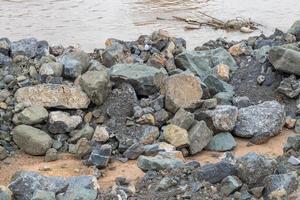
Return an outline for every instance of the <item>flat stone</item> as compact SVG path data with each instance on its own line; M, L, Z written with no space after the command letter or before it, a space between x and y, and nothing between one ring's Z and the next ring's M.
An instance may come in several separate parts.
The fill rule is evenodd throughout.
M42 84L38 85L20 88L16 91L15 96L17 103L25 103L29 105L37 105L42 106L48 108L74 109L87 108L90 102L88 96L79 88L65 85L55 84Z
M237 144L233 136L228 132L223 132L225 133L220 133L214 136L207 146L206 147L207 150L216 151L221 151L221 152L225 151L229 151L235 148Z
M32 198L30 199L33 200L56 200L55 195L55 193L50 191L36 190L34 193Z
M68 113L60 111L51 111L49 115L48 125L48 129L51 133L55 134L59 134L71 132L73 130L82 122L82 118L80 116L74 115L72 116Z
M93 149L87 161L87 163L92 165L96 167L102 169L100 168L105 168L108 164L111 155L112 149L111 145L107 144L99 146L97 146L93 147Z
M44 122L48 117L48 112L44 107L36 105L33 105L33 106L26 108L22 111L21 112L14 115L13 122L18 125L18 124L22 124L31 125L38 124Z
M186 130L175 125L171 124L164 127L163 136L166 141L172 145L176 147L179 147L186 146L189 144L188 133Z

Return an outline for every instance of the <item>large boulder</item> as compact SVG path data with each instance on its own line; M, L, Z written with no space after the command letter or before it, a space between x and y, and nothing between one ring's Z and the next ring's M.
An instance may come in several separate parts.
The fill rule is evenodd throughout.
M37 105L49 108L75 109L87 108L90 102L88 96L79 88L65 85L55 84L38 84L40 85L31 86L20 88L16 91L15 96L17 103L25 103L31 105Z
M19 125L14 128L11 133L13 137L13 139L17 146L22 149L25 153L32 155L45 155L45 154L49 148L50 149L52 145L53 141L51 137L48 134L41 130L27 125Z
M71 116L70 114L65 112L59 111L53 111L49 113L48 129L49 131L54 134L60 134L70 132L76 128L82 121L82 119L80 116L76 115Z
M45 121L48 117L48 112L44 107L36 105L33 105L33 106L26 108L21 112L14 115L13 122L16 124L21 124L32 125L41 123Z
M158 91L163 80L166 74L166 72L162 70L157 69L157 68L142 64L117 64L110 68L109 73L112 81L119 83L124 82L128 83L132 85L136 91L138 95L150 95Z
M237 144L233 136L228 132L223 132L225 133L220 133L214 136L209 143L205 148L205 149L213 151L218 151L222 152L225 151L229 151L235 148Z
M67 53L61 56L57 61L63 65L63 76L67 78L75 79L76 78L83 73L88 70L90 58L89 57L85 52L77 50L77 51Z
M286 48L279 46L275 47L272 47L269 52L269 60L275 68L276 70L284 72L290 74L294 74L298 76L300 75L300 69L299 65L300 61L300 52L295 50Z
M29 39L24 39L14 42L11 43L11 53L12 57L14 57L18 55L22 55L26 56L30 58L34 58L37 54L38 48L38 41L34 38L27 38Z
M88 96L93 103L97 105L102 105L103 103L106 99L111 88L110 80L107 72L105 71L88 71L81 76L79 80L80 85L82 89Z
M295 35L297 40L299 41L300 39L300 20L297 20L290 28L288 31L288 33Z
M266 142L269 138L276 135L280 133L285 123L285 111L283 106L276 101L269 101L256 105L243 108L239 109L239 113L234 131L235 135L242 137L248 138L252 138L252 142L258 144Z
M191 74L176 74L166 79L161 91L165 96L165 106L167 110L174 113L180 108L189 108L194 106L197 104L199 104L202 97L203 93L201 86L201 83L199 79Z

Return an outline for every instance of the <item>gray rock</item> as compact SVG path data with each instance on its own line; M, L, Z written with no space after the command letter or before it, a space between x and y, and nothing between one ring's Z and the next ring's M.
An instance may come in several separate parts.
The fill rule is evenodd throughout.
M48 117L48 112L44 107L36 105L33 105L33 106L26 108L22 111L21 112L14 115L13 122L18 125L18 124L22 124L31 125L38 124L44 122Z
M37 105L49 108L75 109L87 108L90 102L88 96L79 88L65 85L55 84L41 84L39 85L24 87L20 88L16 91L15 96L17 103L25 103L29 105Z
M176 186L178 183L175 178L165 177L162 179L161 180L157 186L155 190L160 191L165 190L173 186Z
M0 199L3 200L12 200L12 192L9 190L10 189L4 186L0 186Z
M0 147L0 161L3 160L8 156L5 148L1 146Z
M278 46L276 47L272 47L269 52L269 60L275 68L276 70L284 72L290 74L300 75L300 71L299 64L298 64L300 61L300 52L295 50L290 49Z
M39 70L39 74L42 76L51 76L58 77L62 76L63 70L63 65L61 63L55 62L46 62L48 63L43 63L40 68Z
M289 163L295 166L300 165L300 159L297 158L293 156L290 156L289 160L288 158L288 163Z
M153 67L142 64L115 64L109 71L109 73L112 81L119 83L124 82L131 84L139 95L149 95L154 93L158 91L161 84L166 74L166 72Z
M75 79L76 78L80 75L88 70L89 64L90 59L88 55L82 51L74 51L61 56L57 61L63 65L63 76L67 78Z
M18 55L21 55L26 56L29 58L33 58L37 55L38 51L38 41L34 38L30 38L28 39L24 39L14 42L11 43L11 56L14 57Z
M190 153L193 155L201 151L211 140L213 136L213 132L209 129L204 121L200 121L200 122L197 121L191 128L189 131L189 137L190 149Z
M260 104L239 109L239 112L236 125L234 131L235 135L242 137L248 138L252 138L252 142L259 144L266 142L269 138L276 135L280 133L285 123L285 111L283 106L276 101L268 101Z
M225 151L229 151L235 148L237 144L234 138L231 134L232 133L225 132L224 133L220 133L214 136L207 146L205 147L207 150L216 151L221 151L221 152Z
M101 126L97 126L94 132L92 140L97 142L104 143L109 139L109 134L105 127Z
M211 95L216 95L217 93L224 92L234 93L234 87L229 84L217 78L216 76L212 75L208 75L204 80L204 82L208 88Z
M101 169L106 167L107 166L110 159L111 154L112 150L112 149L111 145L107 144L99 146L98 145L94 147L87 161L88 166L89 165L92 165L96 167Z
M56 200L55 195L55 193L50 191L38 190L37 189L34 193L32 198L30 199L33 200Z
M295 35L297 40L299 41L300 39L300 20L297 21L293 23L295 24L292 25L288 31L288 33Z
M48 149L50 150L47 150L45 157L45 162L49 162L58 160L58 153L56 149L52 148Z
M0 54L2 54L6 56L9 56L11 45L11 43L9 39L7 38L0 38Z
M105 71L88 71L81 76L79 80L80 85L82 89L88 96L93 103L99 106L103 104L103 103L106 99L110 91L111 87L111 85L109 77L107 72Z
M300 149L300 135L294 135L296 136L292 136L288 137L286 144L284 146L284 152L286 152L290 150L291 149L295 151L299 151Z
M238 177L234 176L230 176L226 177L226 178L222 180L221 184L221 188L220 189L222 193L226 196L228 196L236 191L237 191L242 187L242 183L239 179Z
M234 97L232 100L232 104L237 107L240 108L247 107L251 105L250 99L246 96L236 96L238 97Z
M124 157L130 159L130 160L134 160L136 159L145 152L145 148L144 145L137 143L134 144L127 149L123 154ZM158 149L158 147L160 146L156 145L157 149ZM148 144L147 146L149 146Z
M0 55L0 67L11 66L12 64L12 59L11 58L7 56L2 54L1 52Z
M102 54L103 62L103 64L107 67L111 67L116 64L121 63L125 63L125 55L123 45L122 45L118 43L113 43L112 45L107 47Z
M51 111L49 115L48 125L48 129L51 133L55 134L59 134L71 132L73 130L82 122L82 118L81 117L76 115L70 116L70 114L65 112L59 111Z
M79 159L83 158L88 155L92 151L92 147L88 140L85 138L81 138L77 143L74 150L75 152L75 157Z
M272 159L272 158L257 154L252 152L253 153L249 153L244 156L237 159L238 172L238 176L240 179L251 187L256 186L261 186L262 182L264 178L274 173L274 172L276 168L277 164L276 160Z
M89 139L87 140L91 140L93 136L94 130L92 127L87 124L83 127L83 128L79 130L75 130L70 133L71 137L68 141L70 143L76 143L79 139L84 138Z
M297 133L300 133L300 119L297 119L295 125L294 131Z
M268 57L269 50L272 48L269 46L264 46L260 48L255 50L254 53L256 60L263 64L264 63L267 61Z
M182 108L180 108L175 114L173 118L170 120L169 121L170 124L174 124L174 125L178 126L187 130L191 127L194 122L194 114L190 113L191 112L186 111Z
M278 92L283 94L290 98L294 98L298 96L299 96L300 92L300 84L299 80L297 80L295 75L291 75L291 76L287 78L283 78L283 80L281 81L279 86L277 90Z
M232 101L234 93L230 92L220 92L213 97L216 98L218 103L218 105L232 105Z
M96 200L97 198L97 191L93 189L83 188L85 187L73 186L75 187L68 188L68 190L63 194L57 195L57 200L92 200Z
M287 193L285 195L287 196L298 189L298 184L297 175L295 172L291 172L289 173L283 174L279 174L271 175L265 178L263 182L263 184L265 187L264 191L263 192L263 196L266 198L272 198L273 194L279 191L283 191Z
M163 139L172 145L176 147L183 147L188 146L189 142L188 134L187 130L184 129L172 124L169 124L163 128Z
M53 142L51 137L48 134L41 130L27 125L18 125L13 129L11 133L14 141L17 145L20 148L26 153L32 155L45 155L46 151L51 148Z

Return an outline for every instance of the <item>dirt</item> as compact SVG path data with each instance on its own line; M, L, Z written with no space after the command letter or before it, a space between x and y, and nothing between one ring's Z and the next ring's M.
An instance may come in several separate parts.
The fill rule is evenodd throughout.
M73 155L67 154L60 154L60 159L53 162L44 162L44 157L31 156L21 152L0 162L0 169L1 173L0 180L0 185L7 185L9 182L12 175L19 170L25 170L36 171L49 176L61 176L66 177L84 175L93 175L94 171L92 167L84 166L80 160L76 160ZM247 145L249 144L248 140L236 138L238 144L236 148L233 152L237 157L242 156L250 152L256 152L262 154L267 154L271 156L278 156L283 153L282 149L288 137L294 134L294 132L290 130L284 129L281 134L270 139L267 143L260 145ZM121 176L127 177L131 181L136 182L139 178L143 176L143 172L138 168L135 161L129 161L125 163L122 163L118 161L114 161L105 169L101 171L104 176L99 178L99 182L100 186L103 190L107 189L113 185L116 177ZM207 151L204 151L195 156L186 158L186 160L196 160L202 164L211 162L213 163L219 161L223 154L223 153Z

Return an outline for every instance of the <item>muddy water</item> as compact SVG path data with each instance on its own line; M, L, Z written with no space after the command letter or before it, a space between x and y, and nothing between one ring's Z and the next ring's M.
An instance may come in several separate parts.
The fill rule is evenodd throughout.
M220 37L226 37L236 40L250 36L238 33L229 33L225 31L216 31L209 28L205 28L201 30L185 31L183 27L185 24L173 21L160 21L156 20L157 17L170 18L175 15L185 17L200 17L198 11L205 12L216 17L224 20L234 18L238 16L250 18L264 25L261 30L267 34L271 33L276 26L285 31L298 17L299 20L300 6L300 1L296 0L183 0L49 0L45 1L35 0L0 0L0 37L8 37L14 40L32 36L49 41L53 44L61 43L65 45L73 45L80 44L81 47L88 50L98 47L103 47L105 39L112 37L125 40L135 40L139 34L147 34L158 29L165 29L170 31L173 35L184 37L187 41L190 48L199 45L208 40Z

